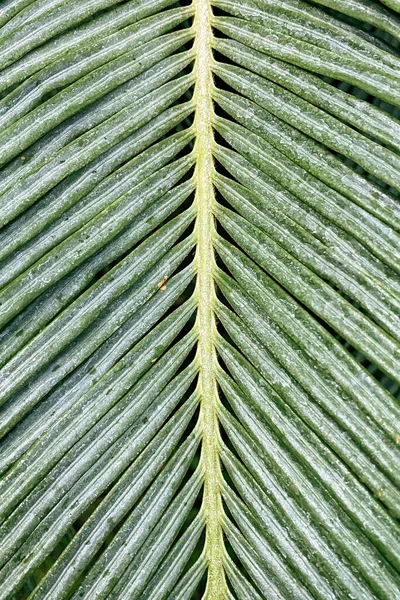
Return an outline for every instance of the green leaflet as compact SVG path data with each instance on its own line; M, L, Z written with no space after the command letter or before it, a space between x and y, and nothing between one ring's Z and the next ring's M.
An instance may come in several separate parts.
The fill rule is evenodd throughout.
M363 240L368 249L380 258L397 272L399 271L398 236L378 220L376 220L343 197L332 190L328 192L323 183L316 180L310 175L306 175L305 171L298 167L291 161L286 160L276 152L263 140L249 133L243 128L237 125L228 124L224 121L218 121L217 129L232 146L240 153L246 155L255 162L258 167L263 163L264 170L267 174L321 214L341 228L350 233L350 229L356 239ZM378 248L377 238L373 236L380 233ZM247 132L247 139L243 136Z
M256 22L230 17L217 17L216 26L220 31L233 39L264 53L270 54L274 57L294 64L302 68L358 85L362 89L396 105L399 101L399 94L394 84L393 88L388 85L388 78L385 78L386 73L377 72L375 65L351 56L339 57L334 51L322 49L301 39L293 38L291 29L281 34L280 28L276 27L280 35L264 36L264 27ZM387 75L396 82L398 76L394 70L387 70Z
M52 373L52 383L62 380L65 375L71 372L71 376L42 402L36 412L32 412L21 424L22 429L28 428L29 435L36 437L43 428L44 420L47 426L50 421L57 421L60 409L62 414L77 397L84 392L94 383L129 349L131 344L147 331L183 293L193 276L190 266L172 278L166 294L159 292L157 286L167 270L178 266L182 258L179 245L173 256L168 253L156 270L152 270L142 278L105 311L97 318L93 324L77 343L72 344L61 354L63 366L55 369L52 364L44 368L32 384L29 394L20 391L11 397L2 410L2 418L3 432L9 431L27 411L35 406L52 386L49 382L48 374ZM13 434L9 434L3 458L10 465L14 459L10 444ZM24 436L18 431L15 451L20 455L24 450ZM145 310L141 307L149 297L153 297ZM134 307L139 307L128 319L129 313ZM125 312L117 312L122 307ZM105 346L100 345L107 339Z
M341 193L362 206L378 218L386 222L394 229L398 229L399 216L398 211L398 203L389 194L385 194L381 188L368 182L333 156L320 145L313 142L294 128L275 118L271 114L254 104L234 95L225 93L217 95L219 105L226 111L254 132L258 133L270 143L289 158ZM370 170L374 170L376 163L379 146L371 144L371 160L368 161ZM354 152L354 136L352 148L342 146L338 149L348 156L350 152ZM366 152L358 151L357 156L360 163L366 160ZM390 158L396 162L396 157L388 153ZM320 140L328 143L327 136ZM233 84L232 79L227 78L228 83ZM395 168L392 175L397 176ZM294 142L296 150L291 147ZM241 89L244 94L246 88ZM256 100L257 96L251 96Z
M339 289L360 303L367 312L376 317L376 311L372 308L376 289L368 274L358 269L353 269L352 263L338 260L337 256L316 239L279 213L272 207L268 207L271 218L265 215L262 209L264 208L262 200L249 193L246 189L219 177L216 181L216 186L226 200L243 216L249 221L260 228L301 262L307 266L322 278L331 282ZM396 338L398 330L395 313L399 308L395 297L389 293L385 296L385 292L380 289L379 300L379 306L382 311L378 318L382 319L381 325ZM388 311L385 316L383 307L385 300L388 305Z
M379 4L363 0L356 2L349 2L346 0L329 0L323 4L337 10L345 14L356 18L360 18L365 22L372 24L390 33L398 39L400 35L399 24L395 16ZM318 0L317 4L322 4Z
M233 59L237 65L241 65L292 92L297 96L320 108L324 111L320 116L324 120L329 118L329 113L365 132L399 149L399 122L392 118L387 113L378 110L372 105L362 101L357 97L344 93L339 89L328 84L315 75L284 62L266 55L234 40L218 39L214 42L216 49L229 58ZM275 104L276 108L282 112L282 105ZM340 127L340 121L331 122ZM302 100L296 99L296 104ZM311 106L308 106L309 110L313 110Z
M0 13L0 600L397 600L400 587L400 406L400 58L399 0L190 0L3 0Z
M397 429L393 426L399 417L398 406L395 400L365 371L350 356L336 339L331 336L312 318L308 312L295 303L292 297L287 293L251 261L239 251L230 247L227 243L219 239L217 247L218 253L242 287L250 294L253 301L260 305L264 312L264 317L272 318L293 340L302 345L304 352L320 365L322 371L331 375L347 393L353 396L355 402L359 404L375 421L395 439ZM357 392L362 381L363 394Z

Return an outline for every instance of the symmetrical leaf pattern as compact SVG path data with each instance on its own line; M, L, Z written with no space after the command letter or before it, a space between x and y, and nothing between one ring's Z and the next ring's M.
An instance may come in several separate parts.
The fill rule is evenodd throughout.
M394 0L2 0L0 8L0 600L193 600L397 600L400 596L400 220L400 3Z

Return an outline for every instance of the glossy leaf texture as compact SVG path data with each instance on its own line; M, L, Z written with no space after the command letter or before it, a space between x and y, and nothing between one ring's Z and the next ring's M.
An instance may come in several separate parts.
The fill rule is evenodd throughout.
M0 9L0 600L398 600L400 591L400 6L397 0L192 0L3 0Z

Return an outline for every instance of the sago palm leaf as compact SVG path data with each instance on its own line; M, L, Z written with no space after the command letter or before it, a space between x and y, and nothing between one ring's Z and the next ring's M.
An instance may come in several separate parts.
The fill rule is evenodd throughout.
M400 409L397 385L400 381L400 125L399 0L194 0L190 3L170 0L1 0L0 9L0 599L4 600L163 600L342 600L400 599Z

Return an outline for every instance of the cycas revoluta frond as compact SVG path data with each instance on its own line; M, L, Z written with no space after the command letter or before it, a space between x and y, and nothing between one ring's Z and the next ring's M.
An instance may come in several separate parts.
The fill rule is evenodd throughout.
M2 600L132 599L287 600L396 600L400 594L400 449L398 386L400 379L400 137L399 0L191 0L4 0L0 8L0 596Z

